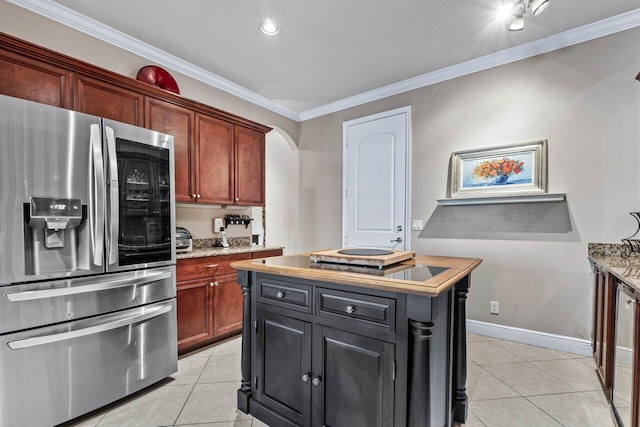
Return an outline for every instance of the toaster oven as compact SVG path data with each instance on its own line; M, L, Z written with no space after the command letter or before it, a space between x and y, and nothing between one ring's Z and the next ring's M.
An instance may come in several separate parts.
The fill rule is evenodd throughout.
M189 231L185 228L181 227L176 227L176 253L183 253L192 251L193 247L193 240L192 236Z

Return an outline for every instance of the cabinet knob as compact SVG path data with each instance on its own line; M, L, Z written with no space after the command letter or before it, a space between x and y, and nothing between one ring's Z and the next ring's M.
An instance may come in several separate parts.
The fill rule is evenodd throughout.
M195 199L197 195L195 193L190 196L194 199Z
M201 198L201 196L202 195L198 194L197 193L196 198L200 199L198 198Z
M312 384L315 386L318 386L319 385L321 381L321 377L319 376L317 377L312 380Z
M216 288L219 284L219 282L217 281L216 282L215 280L214 285Z
M284 296L284 292L280 291L278 291L276 295L276 296L278 299L282 299Z
M239 200L238 196L237 198L236 196L235 201L238 202Z
M348 305L345 309L346 313L351 314L355 311L355 307L352 305Z
M310 375L309 374L306 374L302 375L302 380L303 382L307 382L310 378Z
M209 285L212 287L214 287L214 282L210 282Z

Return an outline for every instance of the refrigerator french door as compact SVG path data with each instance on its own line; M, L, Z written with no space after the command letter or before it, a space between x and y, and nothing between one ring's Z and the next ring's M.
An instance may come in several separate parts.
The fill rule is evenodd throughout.
M174 197L174 189L170 179L174 174L173 138L156 132L104 119L104 127L108 194L107 201L107 271L129 270L133 268L145 268L160 265L175 264L175 211L172 207Z
M0 426L51 426L68 421L152 384L177 371L177 345L176 322L174 169L173 140L171 136L84 114L0 95L0 288Z

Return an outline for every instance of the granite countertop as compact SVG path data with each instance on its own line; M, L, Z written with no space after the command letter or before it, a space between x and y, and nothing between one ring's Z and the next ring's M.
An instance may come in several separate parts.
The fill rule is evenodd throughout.
M343 268L321 268L323 263L315 263L311 262L309 253L282 256L259 260L234 261L231 266L239 270L255 271L297 278L322 281L394 292L427 296L437 296L445 292L467 275L481 263L482 259L421 255L417 255L413 258L388 267L383 270L372 269L373 275L355 271L347 266L337 266ZM425 279L412 280L396 274L404 270L434 268L440 267L439 272ZM383 271L383 276L376 275L377 271Z
M588 256L590 260L625 283L633 287L635 290L640 292L640 253L633 253L627 258L623 258L621 254L626 245L622 244L597 244L589 243Z
M281 246L266 246L253 244L251 245L245 245L229 246L228 248L218 247L214 247L198 248L194 249L190 252L176 254L176 259L184 259L214 256L237 254L260 252L285 249Z

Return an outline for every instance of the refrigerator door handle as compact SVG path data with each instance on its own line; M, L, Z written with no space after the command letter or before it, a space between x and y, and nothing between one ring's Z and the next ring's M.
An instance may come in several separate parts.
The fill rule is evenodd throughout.
M142 308L138 310L136 314L125 318L77 330L41 336L8 342L7 344L11 349L16 350L21 349L68 340L85 336L92 335L149 320L171 311L173 306L170 304L148 309Z
M90 221L94 221L91 227L91 238L94 257L93 264L97 266L101 266L103 261L104 237L105 194L104 167L102 154L100 125L93 123L90 127L90 143L93 162L93 181L94 185L93 190L93 201L89 204L90 214Z
M134 285L139 285L170 278L173 274L168 271L164 272L160 272L152 273L142 277L126 278L95 283L88 285L84 285L73 287L66 287L33 291L29 291L10 293L5 294L6 299L12 302L16 302L34 300L59 297L105 290L109 290Z
M104 126L106 135L108 158L108 175L110 192L109 199L110 212L109 217L108 261L108 265L112 265L117 262L118 252L118 242L119 202L119 190L117 160L115 139L114 130L110 127Z

